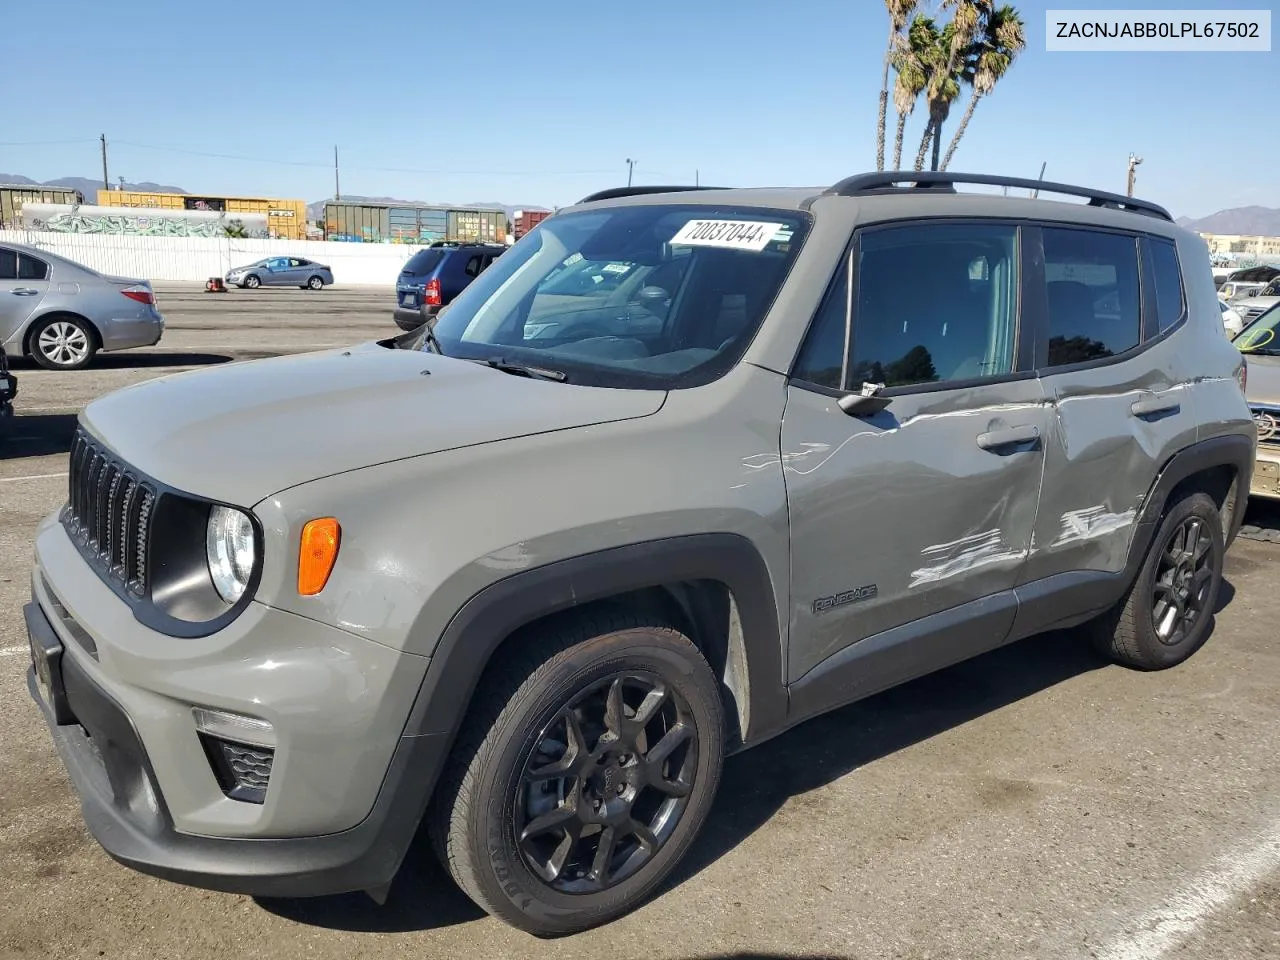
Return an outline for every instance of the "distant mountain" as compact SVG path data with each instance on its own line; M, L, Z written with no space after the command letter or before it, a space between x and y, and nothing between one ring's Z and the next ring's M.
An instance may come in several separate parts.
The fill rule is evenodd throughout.
M1247 235L1254 236L1280 236L1280 209L1257 206L1249 206L1225 210L1197 219L1182 217L1177 220L1178 224L1192 230L1203 233Z

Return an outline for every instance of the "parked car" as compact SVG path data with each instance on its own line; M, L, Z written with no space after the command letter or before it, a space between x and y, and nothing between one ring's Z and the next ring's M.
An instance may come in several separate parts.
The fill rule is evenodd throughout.
M281 256L266 258L249 265L229 270L224 283L242 288L255 289L261 286L292 286L306 289L319 290L334 283L331 267L302 258Z
M458 243L440 241L420 250L407 261L396 281L397 306L394 311L395 322L402 330L411 331L434 317L508 249L502 244Z
M1255 295L1267 286L1265 282L1245 281L1227 281L1218 288L1218 296L1230 303L1243 298Z
M619 917L657 890L693 844L712 808L723 760L811 717L1046 629L1080 627L1114 661L1147 671L1176 666L1208 640L1227 549L1238 532L1254 465L1256 428L1244 391L1245 357L1222 336L1204 242L1155 203L1019 177L880 173L854 176L825 189L607 190L551 217L475 279L432 324L388 341L180 374L111 394L85 407L70 454L70 502L38 527L27 625L34 659L28 682L81 799L89 830L118 861L174 881L265 896L304 896L363 889L382 899L420 826L460 887L488 912L539 936L577 931ZM546 291L568 266L590 275L642 273L636 327L601 331L582 316L617 318L616 287L584 280L585 295ZM1089 204L939 189L971 182L1089 198Z
M1257 458L1250 495L1276 500L1280 498L1280 341L1276 338L1280 327L1280 305L1274 305L1246 327L1244 332L1235 340L1235 344L1248 359L1247 395L1257 429Z
M1240 314L1230 305L1226 301L1219 299L1218 303L1222 315L1224 330L1228 338L1233 338L1244 329L1244 321Z
M1280 276L1280 267L1264 264L1233 271L1227 279L1234 281L1268 283Z
M17 393L17 379L9 370L7 356L2 344L0 344L0 438L5 437L10 431L14 414L13 402Z
M1243 321L1247 326L1280 301L1280 279L1272 281L1267 285L1254 294L1237 299L1231 302L1231 307L1239 313Z
M87 367L98 351L111 351L155 345L164 333L164 319L158 310L150 281L109 276L42 249L19 244L0 243L0 344L13 356L28 356L47 369L70 370Z

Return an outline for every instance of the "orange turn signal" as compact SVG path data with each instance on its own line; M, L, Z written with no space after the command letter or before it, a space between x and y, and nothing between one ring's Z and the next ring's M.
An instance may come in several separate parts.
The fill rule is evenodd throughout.
M301 531L297 586L299 595L310 596L318 594L325 586L336 561L340 540L340 525L334 517L309 520Z

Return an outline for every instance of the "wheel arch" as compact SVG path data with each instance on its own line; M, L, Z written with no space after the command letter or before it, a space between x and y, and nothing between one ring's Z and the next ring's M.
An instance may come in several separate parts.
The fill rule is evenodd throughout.
M33 339L36 329L47 320L68 319L83 324L92 339L95 350L101 350L103 342L101 333L95 324L86 317L73 311L62 309L56 309L32 316L27 322L26 328L22 334L22 351L24 356L29 357L33 354Z

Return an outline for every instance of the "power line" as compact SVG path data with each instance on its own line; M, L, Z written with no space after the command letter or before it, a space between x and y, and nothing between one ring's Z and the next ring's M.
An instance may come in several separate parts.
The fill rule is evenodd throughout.
M52 146L53 145L68 145L92 143L97 142L97 138L79 138L75 139L30 141L0 141L0 147Z

